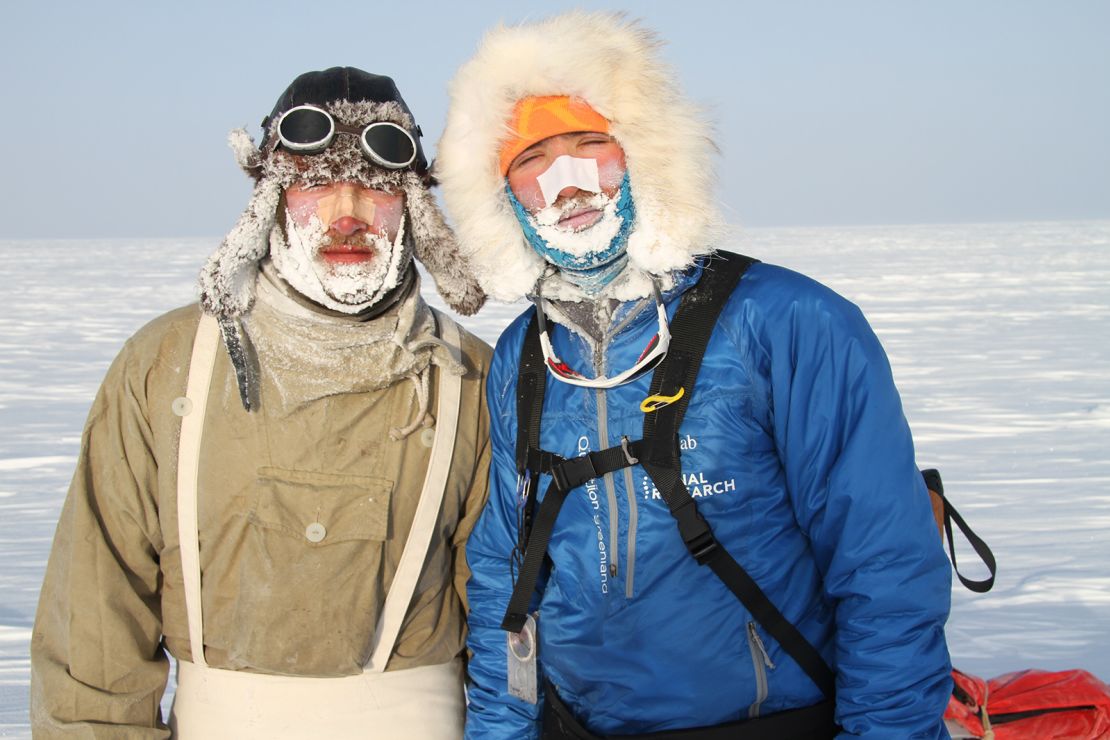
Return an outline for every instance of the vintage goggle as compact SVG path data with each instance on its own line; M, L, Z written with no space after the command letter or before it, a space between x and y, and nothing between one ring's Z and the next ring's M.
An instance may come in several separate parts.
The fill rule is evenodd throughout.
M338 122L327 111L311 105L301 105L290 109L282 114L277 124L277 134L280 144L288 150L298 154L316 154L322 152L330 145L337 134L348 134L358 137L361 150L368 159L379 166L390 169L399 169L409 166L416 159L417 145L411 134L402 127L392 122L374 122L362 127L352 126Z
M536 303L540 343L548 370L559 380L566 383L587 388L608 389L627 383L655 368L666 356L671 338L665 308L658 287L653 286L656 305L658 325L657 333L652 337L634 365L618 375L611 378L606 377L588 378L572 369L556 355L552 348L546 324L546 319L538 297Z

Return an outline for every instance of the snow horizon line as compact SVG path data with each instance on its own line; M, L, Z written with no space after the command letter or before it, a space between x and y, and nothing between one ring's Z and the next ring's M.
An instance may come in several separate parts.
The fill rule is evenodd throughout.
M849 230L860 230L901 228L990 227L1008 226L1015 227L1059 224L1082 225L1110 224L1110 215L1103 217L1007 220L971 220L868 223L776 224L747 225L736 223L728 223L725 228L734 235L746 232L785 231L814 231L834 229ZM227 233L214 234L157 235L121 235L115 234L84 236L0 236L0 245L11 242L76 242L109 240L117 241L164 240L222 240Z

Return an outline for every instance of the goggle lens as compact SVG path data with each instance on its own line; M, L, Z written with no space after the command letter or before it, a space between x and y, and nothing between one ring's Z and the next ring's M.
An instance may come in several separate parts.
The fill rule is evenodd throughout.
M307 147L323 149L329 144L334 130L331 118L321 110L305 107L298 107L287 112L281 119L279 126L279 134L283 144L296 148Z
M380 122L369 125L362 133L362 139L365 151L380 165L395 168L405 167L414 160L416 152L414 143L410 135L403 129L395 124L387 122Z

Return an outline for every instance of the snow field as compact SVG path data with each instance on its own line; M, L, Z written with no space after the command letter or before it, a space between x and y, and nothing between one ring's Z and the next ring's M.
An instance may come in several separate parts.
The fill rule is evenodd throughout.
M1110 680L1110 325L1110 221L936 226L766 229L738 233L733 249L804 272L836 289L863 308L889 354L915 439L920 466L940 468L950 498L975 530L992 546L1000 566L995 590L982 596L955 585L948 638L955 666L986 677L1027 667L1054 669L1081 667ZM5 260L0 299L6 310L0 321L0 549L0 737L28 737L28 646L42 572L77 452L84 418L110 361L130 334L163 311L195 300L195 275L217 239L0 241ZM524 306L493 305L461 322L490 342ZM967 545L956 553L970 578L983 575Z

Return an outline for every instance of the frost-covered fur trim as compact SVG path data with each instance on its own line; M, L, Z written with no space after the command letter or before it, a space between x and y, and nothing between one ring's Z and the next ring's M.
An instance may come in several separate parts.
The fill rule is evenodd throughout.
M246 314L253 303L255 282L260 261L268 254L270 233L274 226L283 188L276 180L264 179L257 184L247 207L236 224L202 269L199 280L201 293L200 299L205 312L222 319L236 318Z
M253 195L239 221L209 259L200 276L201 301L205 311L222 319L245 316L252 306L259 263L269 252L270 234L276 226L277 212L284 189L296 182L319 183L347 180L375 189L404 191L411 225L410 232L416 256L427 267L445 301L456 311L467 316L476 312L486 300L460 252L456 238L444 220L422 177L411 169L389 170L372 165L362 154L356 137L340 134L321 154L301 156L267 146L265 152L259 149L244 129L235 129L229 136L229 143L240 166L257 181ZM411 131L415 128L412 118L395 102L378 103L340 100L323 106L340 122L352 126L371 121L392 121ZM268 140L276 140L276 120L268 131Z
M660 42L652 32L617 13L573 11L535 24L497 28L486 35L475 57L462 67L451 84L446 128L439 145L435 172L442 185L445 203L457 225L464 255L468 258L484 291L499 300L511 301L534 292L535 282L545 270L545 261L530 248L506 196L497 156L514 105L522 96L562 94L580 96L611 122L611 133L624 148L638 220L629 240L630 269L607 288L604 296L624 300L651 294L650 274L660 277L665 290L671 282L669 273L690 266L698 255L710 252L722 222L713 204L713 159L716 151L705 116L678 91L675 73L658 57ZM576 293L557 275L545 282L544 292L574 300Z
M475 279L473 272L461 254L457 238L446 222L430 191L415 176L405 181L403 187L406 197L406 209L410 217L410 223L416 257L427 269L434 281L438 292L453 310L463 315L474 315L485 302L486 296Z
M262 162L261 155L252 138L245 128L239 128L231 131L228 136L228 143L234 154L237 163L248 175L257 180L261 175Z

